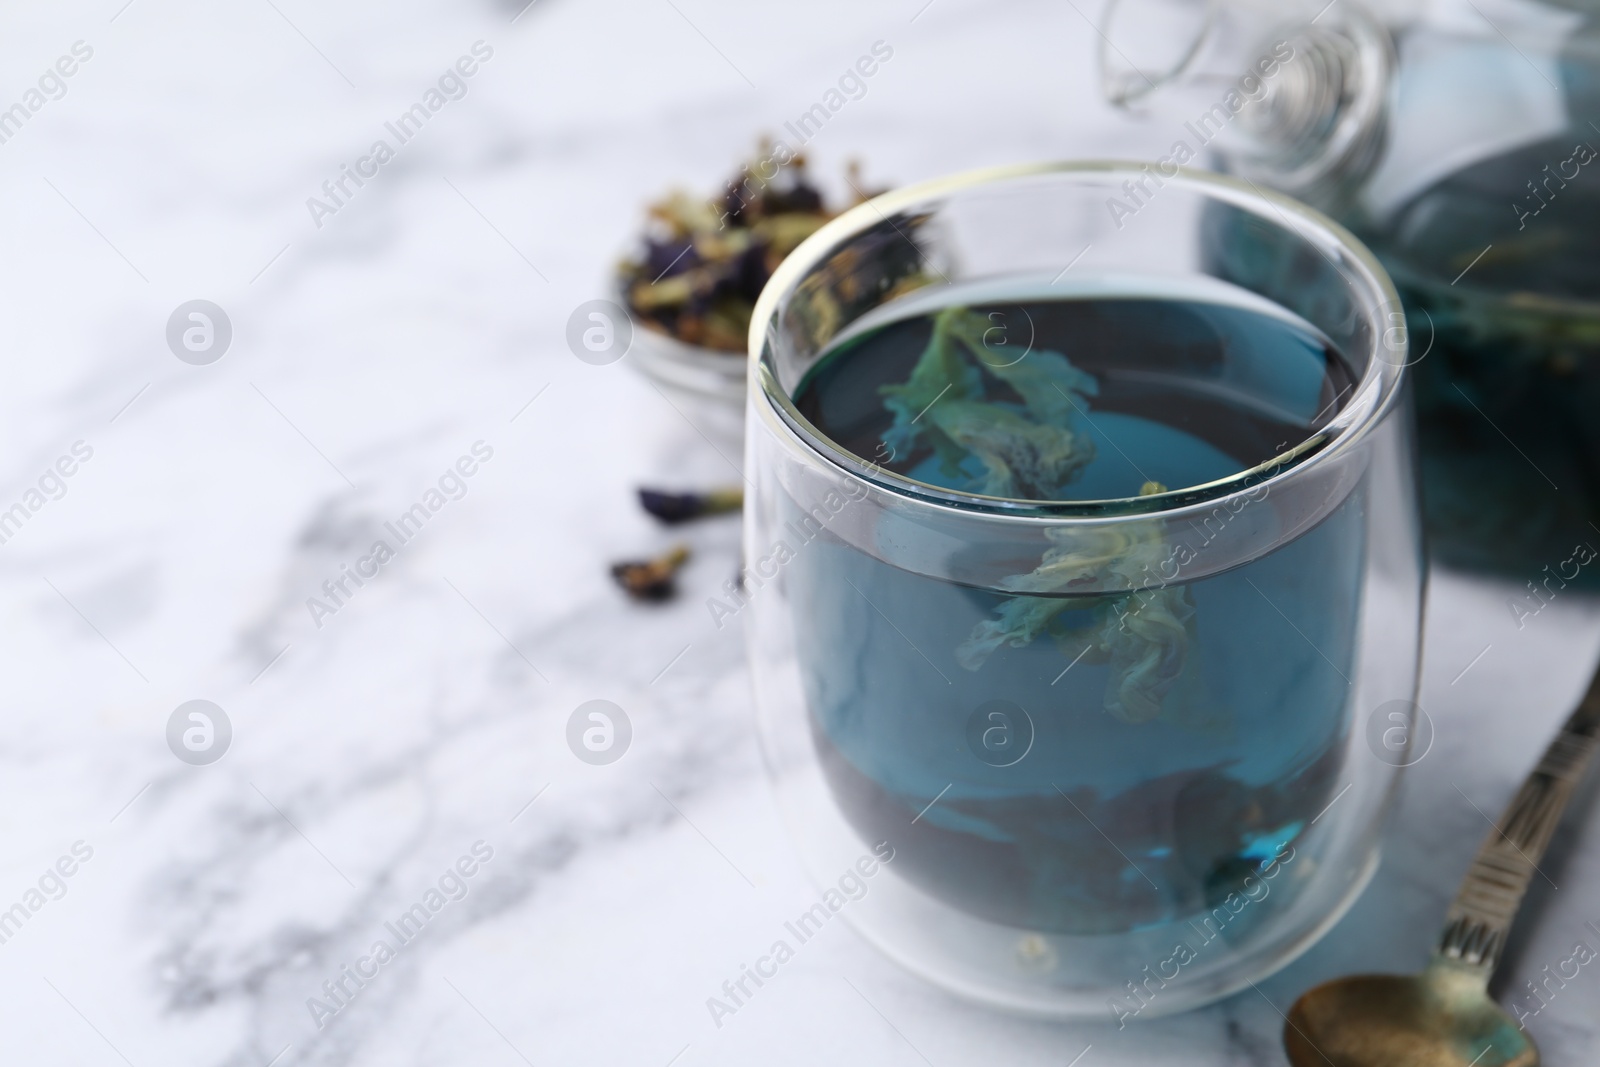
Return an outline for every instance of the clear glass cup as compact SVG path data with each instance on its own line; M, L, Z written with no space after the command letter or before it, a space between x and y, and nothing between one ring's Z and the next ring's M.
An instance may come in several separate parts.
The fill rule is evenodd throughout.
M1424 570L1404 369L1407 338L1392 285L1370 253L1337 224L1294 201L1221 176L1128 163L1075 163L982 171L889 193L834 220L787 259L760 299L751 334L744 581L733 608L746 621L763 751L779 805L823 899L790 931L801 940L838 913L889 956L942 987L993 1006L1043 1016L1150 1017L1220 998L1284 965L1333 926L1377 866L1380 829L1407 754L1418 672ZM793 397L806 372L838 343L916 301L935 302L951 287L1036 289L1049 278L1085 293L1099 286L1224 287L1312 324L1343 352L1354 374L1341 408L1270 460L1229 477L1128 498L1070 502L1011 499L940 489L836 445L804 416ZM975 667L970 643L992 621L1048 597L1086 598L1136 620L1144 603L1186 604L1184 665L1159 711L1141 708L1115 655L1078 661L1053 641L1014 642ZM1029 587L1030 572L1065 553L1145 566L1082 565L1068 587ZM1277 373L1272 352L1221 375ZM1107 206L1134 200L1133 218Z

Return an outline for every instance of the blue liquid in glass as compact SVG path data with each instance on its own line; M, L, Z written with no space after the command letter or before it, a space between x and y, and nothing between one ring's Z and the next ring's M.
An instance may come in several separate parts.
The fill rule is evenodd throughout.
M1600 285L1600 138L1585 124L1570 136L1526 146L1455 172L1403 205L1383 232L1366 235L1396 281L1410 324L1422 462L1424 512L1432 551L1445 563L1540 582L1561 570L1553 591L1574 580L1592 589L1600 584L1600 568L1563 566L1579 544L1597 543L1592 526L1600 518Z
M934 897L983 919L1025 929L1074 934L1119 932L1173 922L1216 906L1301 834L1333 797L1348 720L1363 555L1361 502L1354 494L1319 524L1276 550L1221 574L1113 598L1117 603L1060 592L1050 630L1018 645L1005 641L974 665L973 636L1018 597L954 584L902 569L824 532L794 556L787 572L812 733L826 777L845 815L866 840L893 840L897 870ZM1071 500L1133 497L1150 480L1178 490L1254 467L1307 438L1337 410L1355 377L1343 356L1309 325L1227 286L1175 293L1134 287L1065 299L1019 299L967 305L1006 327L1000 352L1014 359L1024 343L1064 354L1098 386L1078 425L1094 438L1094 458L1071 484ZM906 317L855 336L821 358L795 392L798 408L832 440L866 459L878 455L891 422L878 387L905 382L933 333L933 314ZM1113 657L1072 653L1070 634L1095 633L1151 595L1183 620L1182 652L1163 666L1177 673L1152 706L1115 699L1133 675ZM897 455L892 469L927 482L963 480L929 454ZM1227 512L1180 535L1199 545Z

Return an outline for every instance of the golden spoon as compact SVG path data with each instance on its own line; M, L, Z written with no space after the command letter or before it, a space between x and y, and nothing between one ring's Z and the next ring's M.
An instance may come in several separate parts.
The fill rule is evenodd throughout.
M1561 816L1600 740L1600 674L1598 670L1588 691L1482 846L1448 912L1445 930L1426 970L1419 976L1377 975L1354 976L1323 983L1301 996L1288 1013L1283 1041L1292 1067L1533 1067L1539 1063L1539 1052L1528 1034L1487 995L1488 980L1500 957L1511 922Z

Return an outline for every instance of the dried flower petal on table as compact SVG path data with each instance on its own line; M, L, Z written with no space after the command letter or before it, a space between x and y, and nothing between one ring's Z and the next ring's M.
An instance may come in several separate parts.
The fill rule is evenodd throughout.
M645 488L638 490L640 503L644 510L662 522L671 525L709 516L734 512L742 509L744 497L742 487L713 489L703 493L672 493Z
M649 601L661 601L671 598L675 593L675 575L691 556L688 548L680 545L675 547L662 556L651 560L622 562L612 565L611 574L618 584L634 598Z

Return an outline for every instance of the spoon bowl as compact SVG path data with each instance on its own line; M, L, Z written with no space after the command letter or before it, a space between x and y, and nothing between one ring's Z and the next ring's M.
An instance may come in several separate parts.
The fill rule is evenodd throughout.
M1540 1060L1535 1044L1513 1019L1490 1000L1477 969L1459 968L1441 959L1419 976L1367 975L1348 977L1319 985L1299 998L1286 1017L1285 1046L1292 1067L1534 1067Z
M1537 1067L1541 1058L1530 1036L1487 995L1489 977L1499 962L1513 918L1561 817L1600 742L1600 674L1597 670L1583 699L1546 750L1480 848L1447 914L1446 926L1426 969L1418 976L1369 975L1349 977L1322 984L1299 997L1285 1018L1284 1043L1292 1067Z

